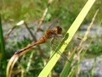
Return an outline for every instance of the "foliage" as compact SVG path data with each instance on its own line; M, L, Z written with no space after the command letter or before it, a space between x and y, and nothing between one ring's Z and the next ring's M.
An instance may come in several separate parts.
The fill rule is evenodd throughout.
M21 19L33 21L34 20L38 20L41 16L44 10L47 6L47 0L36 0L32 1L34 0L27 1L29 0L24 0L20 1L16 0L1 0L0 5L0 11L2 15L3 19L3 20L8 21L12 20L13 19L14 21L23 20ZM83 7L87 0L70 0L72 1L64 0L65 1L61 0L55 0L49 8L48 14L52 17L50 19L58 18L59 19L61 24L64 25L71 25L71 24L74 20L79 12L81 11L81 7ZM95 4L90 12L86 18L84 22L86 23L90 22L90 20L92 17L94 13L97 8L100 8L100 12L102 12L102 10L100 6L101 4L102 6L102 2L101 0L97 0ZM98 14L97 21L97 22L101 23L100 19L101 15L102 14Z
M5 40L3 34L2 24L1 19L1 15L0 17L0 69L1 67L0 72L2 72L2 76L5 76L5 73L6 67L5 67L7 63L7 56L6 58L7 54L5 50Z
M87 1L88 0L70 0L72 1L66 0L55 0L57 1L53 1L53 3L49 6L47 14L45 17L44 21L47 22L56 18L58 18L60 24L63 25L63 28L68 29L72 23L71 29L66 33L65 38L58 47L56 50L54 47L54 55L50 54L50 49L52 53L53 51L53 50L49 44L49 43L45 45L41 45L39 46L43 49L38 48L40 47L35 47L31 50L30 51L32 52L29 52L21 57L20 58L16 63L15 68L9 71L11 71L13 70L12 74L15 76L16 75L19 77L24 77L28 76L37 77L39 73L40 73L39 77L41 76L42 77L42 72L45 74L49 74L47 73L52 72L48 75L54 76L54 73L56 73L59 75L62 70L62 68L64 72L62 72L61 76L63 77L66 72L66 76L71 72L70 67L73 60L71 59L74 57L75 53L71 56L70 63L66 64L69 66L65 69L64 70L63 67L65 62L62 61L60 62L64 62L62 64L60 63L56 63L59 58L60 57L64 57L60 55L62 54L62 53L65 49L74 35L78 28L84 19L84 23L86 23L90 22L90 17L91 19L93 15L97 8L99 8L101 12L102 11L100 7L101 3L102 2L97 0L95 4L92 8L92 9L88 14L88 15L85 20L84 18L85 15L86 17L87 11L87 10L82 14L79 16L79 19L80 20L75 20L75 19L80 11L81 11L83 6L84 6ZM8 22L13 20L13 23L19 20L23 19L27 21L38 21L41 17L45 8L47 7L47 0L29 0L31 1L25 0L20 1L16 0L2 0L0 4L0 11L2 15L3 20L4 22ZM12 53L7 51L16 51L19 49L24 47L28 44L32 42L33 41L28 38L24 38L24 41L20 41L18 39L14 46L12 45L13 41L10 45L9 43L10 48L6 48L6 53L10 53L6 56L8 57L11 57ZM91 46L91 50L94 51L94 49L96 54L101 52L101 46L98 47L98 42L96 46L96 43L94 48L94 46ZM96 17L97 22L101 23L100 18L101 15L99 14L97 18ZM48 69L50 70L44 72L40 70L44 69L42 70L46 69L44 68ZM71 73L75 73L71 75L74 76L74 75L77 70L76 68L76 71L75 71ZM96 52L98 49L99 48L100 48L99 52ZM56 43L55 47L60 43ZM43 52L39 52L43 50L45 52L41 53ZM54 66L54 69L51 71L51 70ZM72 24L73 21L76 23ZM75 48L73 47L71 46L71 48ZM49 60L49 56L51 57ZM48 66L47 65L49 65L50 63L50 66ZM82 17L80 17L80 16L84 16ZM3 66L6 67L6 65ZM5 72L5 70L2 71ZM3 36L3 31L2 34ZM70 71L65 71L68 70ZM0 43L1 45L1 41ZM47 66L48 68L46 68ZM4 38L3 39L4 41ZM47 63L48 61L48 64ZM67 69L68 68L70 69Z
M101 50L102 46L102 43L97 41L98 42L96 42L93 44L94 43L90 44L89 48L88 53L95 55L97 55L97 56L102 54L102 48Z

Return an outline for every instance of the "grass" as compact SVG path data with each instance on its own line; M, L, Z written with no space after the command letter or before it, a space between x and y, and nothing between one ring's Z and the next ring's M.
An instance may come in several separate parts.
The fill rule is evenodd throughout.
M61 46L60 44L56 51L57 52L58 52L62 53L65 49L67 45L70 41L77 30L80 25L84 19L86 15L91 7L91 6L90 4L90 8L86 9L87 6L89 6L87 3L86 5L83 9L78 16L75 21L67 32L64 39L63 40L61 44ZM51 59L43 70L40 74L39 77L42 76L40 77L44 76L44 77L48 75L51 70L56 63L57 61L60 57L61 56L57 53L55 53L53 57ZM15 54L14 55L10 60L7 67L7 76L10 77L12 73L13 65L14 67L15 61L16 63L19 58L19 55ZM83 15L83 12L87 12L85 13ZM89 1L91 4L91 0ZM78 24L79 19L80 21ZM94 3L93 0L92 2Z
M47 0L43 1L39 1L35 0L36 1L30 0L31 1L23 0L22 1L12 0L14 1L10 0L8 3L8 0L1 0L0 7L0 11L2 15L3 20L6 21L10 21L12 20L16 22L23 19L27 21L30 20L30 21L39 20L40 16L41 17L44 10L47 6ZM57 0L52 2L52 4L54 4L49 6L49 10L47 14L50 15L50 18L47 19L51 20L55 18L59 18L60 19L60 23L63 25L68 26L66 25L71 25L74 20L79 12L81 11L81 7L83 7L87 0L76 0L78 1L70 0L72 1L64 0L66 1L60 0L61 1ZM99 8L102 3L101 0L97 0L94 6L92 7L92 11L90 11L90 12L86 18L84 22L86 22L84 23L90 22L91 19L94 14L93 11L94 13L96 9ZM98 14L97 19L96 17L96 22L101 23L100 20L101 14ZM100 7L100 12L102 12L102 10ZM44 20L46 20L45 18ZM60 6L57 6L58 5ZM14 11L11 11L12 10Z
M53 71L51 72L51 70L55 66L55 69L57 69L59 67L55 65L60 56L61 57L61 53L65 50L66 47L67 47L67 44L71 45L69 43L72 38L72 36L74 36L74 34L77 30L81 23L82 23L82 21L85 15L84 15L84 13L81 16L84 15L83 17L81 17L79 16L79 18L80 20L75 20L75 19L78 13L81 11L81 7L83 7L86 2L86 0L77 0L77 1L74 1L74 0L71 1L65 0L66 1L58 0L58 1L53 1L52 4L48 7L48 5L47 5L47 0L46 1L38 1L38 0L35 0L35 3L34 4L32 0L29 1L27 1L26 0L24 1L22 0L22 1L17 1L17 0L14 0L14 1L10 0L10 2L9 2L5 0L5 1L2 0L1 4L5 4L5 5L2 5L3 7L2 8L0 7L0 9L3 9L0 11L2 15L2 17L4 22L10 22L10 23L13 23L19 20L24 19L25 21L38 21L41 17L44 17L42 16L44 12L44 9L48 7L48 10L44 18L43 18L43 20L40 20L41 22L47 22L56 18L58 18L58 20L60 20L59 24L63 25L63 28L65 28L65 31L66 31L66 29L68 29L70 24L72 24L71 28L68 30L68 32L66 33L65 38L62 43L57 49L56 51L58 50L58 53L55 53L54 58L53 57L49 60L49 57L50 55L49 55L49 52L50 50L49 49L50 47L49 47L49 43L48 44L47 43L46 44L41 45L40 46L36 48L35 46L34 49L31 50L31 52L29 52L21 57L19 59L17 62L16 59L14 60L16 64L16 66L14 67L14 69L11 69L9 71L14 71L12 72L12 75L18 75L18 77L32 76L32 77L37 77L40 71L41 72L40 74L39 77L41 76L41 77L45 75L48 75L50 71L50 74L52 77L54 72L53 71L56 71L53 69ZM92 12L91 11L88 13L88 16L86 17L86 19L84 19L84 23L86 23L86 21L91 22L89 21L91 17L92 19L95 10L96 11L97 8L100 6L101 3L102 2L97 0L92 8ZM24 41L23 41L22 42L18 40L19 42L16 43L16 45L12 48L12 42L11 45L10 45L13 50L13 51L16 50L17 52L16 48L19 49L26 46L26 45L33 41L32 40L29 40L29 38L28 39L25 38ZM91 50L93 51L93 50L95 50L95 55L97 50L100 49L100 46L101 44L97 44L97 47L94 47L94 45L92 46L92 45L90 47L92 48ZM32 35L31 31L29 31L30 30L29 27L28 27L29 25L27 25L25 26L29 33L30 32L29 34L31 34L32 37L35 37L35 35L34 36ZM96 22L102 22L100 21L100 18L97 17L97 18L95 18L97 21ZM71 76L74 76L74 75L76 71L73 72L69 69L70 70L69 73L72 72L73 74L71 74ZM68 72L68 71L66 71L66 69L64 69L65 72L62 73L61 76L63 77L63 73ZM70 68L71 66L70 66L70 63L67 64L68 65L68 68ZM73 21L75 20L76 23L72 24ZM100 50L99 50L99 52L97 52L98 54L101 53ZM42 69L44 70L45 69L45 72L41 71ZM47 65L50 65L50 66L48 66L48 68L46 68L47 67ZM58 69L57 71L60 71L60 69ZM42 72L44 73L44 75L42 75ZM99 7L100 11L102 10ZM49 69L49 71L46 71L46 69L48 70ZM64 75L68 75L68 73L67 74L64 74ZM51 60L54 62L50 62ZM11 67L13 63L11 63ZM46 65L46 67L44 68L44 66ZM87 11L84 11L84 12L87 12ZM100 14L97 15L100 16ZM3 35L3 32L2 32L2 35ZM73 58L73 55L71 59ZM66 43L65 45L64 42ZM73 47L71 46L72 49ZM98 6L96 7L96 5ZM14 7L12 7L13 5ZM78 8L76 8L77 6ZM14 8L16 8L15 10ZM13 11L11 11L12 9ZM67 13L66 11L68 11ZM63 32L65 34L65 32ZM8 50L7 48L6 50ZM11 50L9 50L10 52ZM53 50L51 52L53 52ZM39 51L41 51L40 53ZM44 51L43 53L42 51ZM44 54L43 56L42 54ZM49 63L47 64L47 62ZM54 65L52 66L52 64ZM10 67L9 65L8 67ZM57 74L59 74L58 72ZM27 23L24 23L27 24ZM91 52L94 53L94 52ZM11 57L11 56L8 56ZM73 61L73 60L70 60ZM52 59L53 58L53 60Z
M5 76L5 72L6 68L5 66L7 65L7 56L6 58L7 54L5 50L5 39L3 35L3 31L2 27L1 16L0 17L0 69L1 67L0 71L2 72L2 76Z

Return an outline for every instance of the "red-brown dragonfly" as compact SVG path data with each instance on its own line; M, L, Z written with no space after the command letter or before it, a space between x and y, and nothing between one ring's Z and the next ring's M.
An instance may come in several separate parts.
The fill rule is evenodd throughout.
M31 44L24 48L23 48L15 53L16 54L20 56L24 54L29 51L32 47L37 45L40 44L47 42L46 41L54 36L58 36L61 35L62 31L62 28L58 26L56 27L55 27L51 29L46 30L44 35L38 40L35 42L31 43Z

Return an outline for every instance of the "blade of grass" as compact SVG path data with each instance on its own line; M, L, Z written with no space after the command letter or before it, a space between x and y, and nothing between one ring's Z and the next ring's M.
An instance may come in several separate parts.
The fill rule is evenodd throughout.
M92 77L96 76L95 75L96 63L96 58L95 56L94 62L92 66L92 69L90 74L91 76Z
M0 17L0 54L2 54L2 58L6 58L5 46L3 34L2 26L1 19L1 15Z
M61 77L67 77L70 72L72 69L72 62L73 64L75 54L76 48L75 48L71 54L69 59L70 61L71 62L67 62L64 67L64 68L61 73L60 76Z
M72 69L72 70L68 76L69 77L74 77L76 72L77 72L77 69L80 64L80 63L84 57L85 53L86 53L87 49L83 52L82 52L81 56L80 61L76 63L76 64ZM79 50L82 51L84 49Z
M88 0L87 2L77 17L73 23L70 28L67 32L64 38L61 43L56 50L56 52L59 52L63 53L65 49L71 40L75 33L78 29L80 25L89 11L96 0ZM47 77L50 72L60 57L61 56L57 53L55 53L54 56L53 56L45 67L41 72L38 77Z
M5 77L6 73L5 75L5 72L7 61L6 57L5 44L3 34L3 32L1 20L1 14L0 17L0 71L3 77L4 76Z

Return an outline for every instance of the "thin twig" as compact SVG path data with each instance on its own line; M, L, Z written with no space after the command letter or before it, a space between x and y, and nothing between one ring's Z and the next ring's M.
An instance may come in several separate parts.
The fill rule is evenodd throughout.
M29 28L27 23L25 21L24 24L26 28L30 34L33 40L33 41L37 41L36 37ZM38 50L39 48L40 54L41 56L45 57L45 55L44 55L42 50L40 46L38 45L37 44Z
M92 20L88 28L87 27L87 31L84 36L77 49L78 51L82 45L86 40L90 31L91 27L92 27L97 15L99 11L99 8L95 13L93 18L92 19Z
M38 31L41 29L41 25L48 11L48 9L53 0L48 0L48 2L47 6L44 11L42 16L39 21L38 26L37 32Z
M5 36L5 40L6 42L9 36L16 27L17 26L13 26L7 33Z
M30 34L34 42L35 40L36 42L36 38L32 32L29 28L27 23L24 21L24 24L26 28Z
M26 72L28 72L30 68L33 56L34 52L31 52L31 54L29 60L27 64Z
M96 11L89 26L87 29L87 30L84 36L77 49L78 53L77 55L78 57L78 62L80 62L80 54L82 50L81 49L82 44L86 41L91 28L94 22L99 11L99 9L97 10ZM78 67L78 69L76 73L76 77L78 77L80 72L80 67Z

